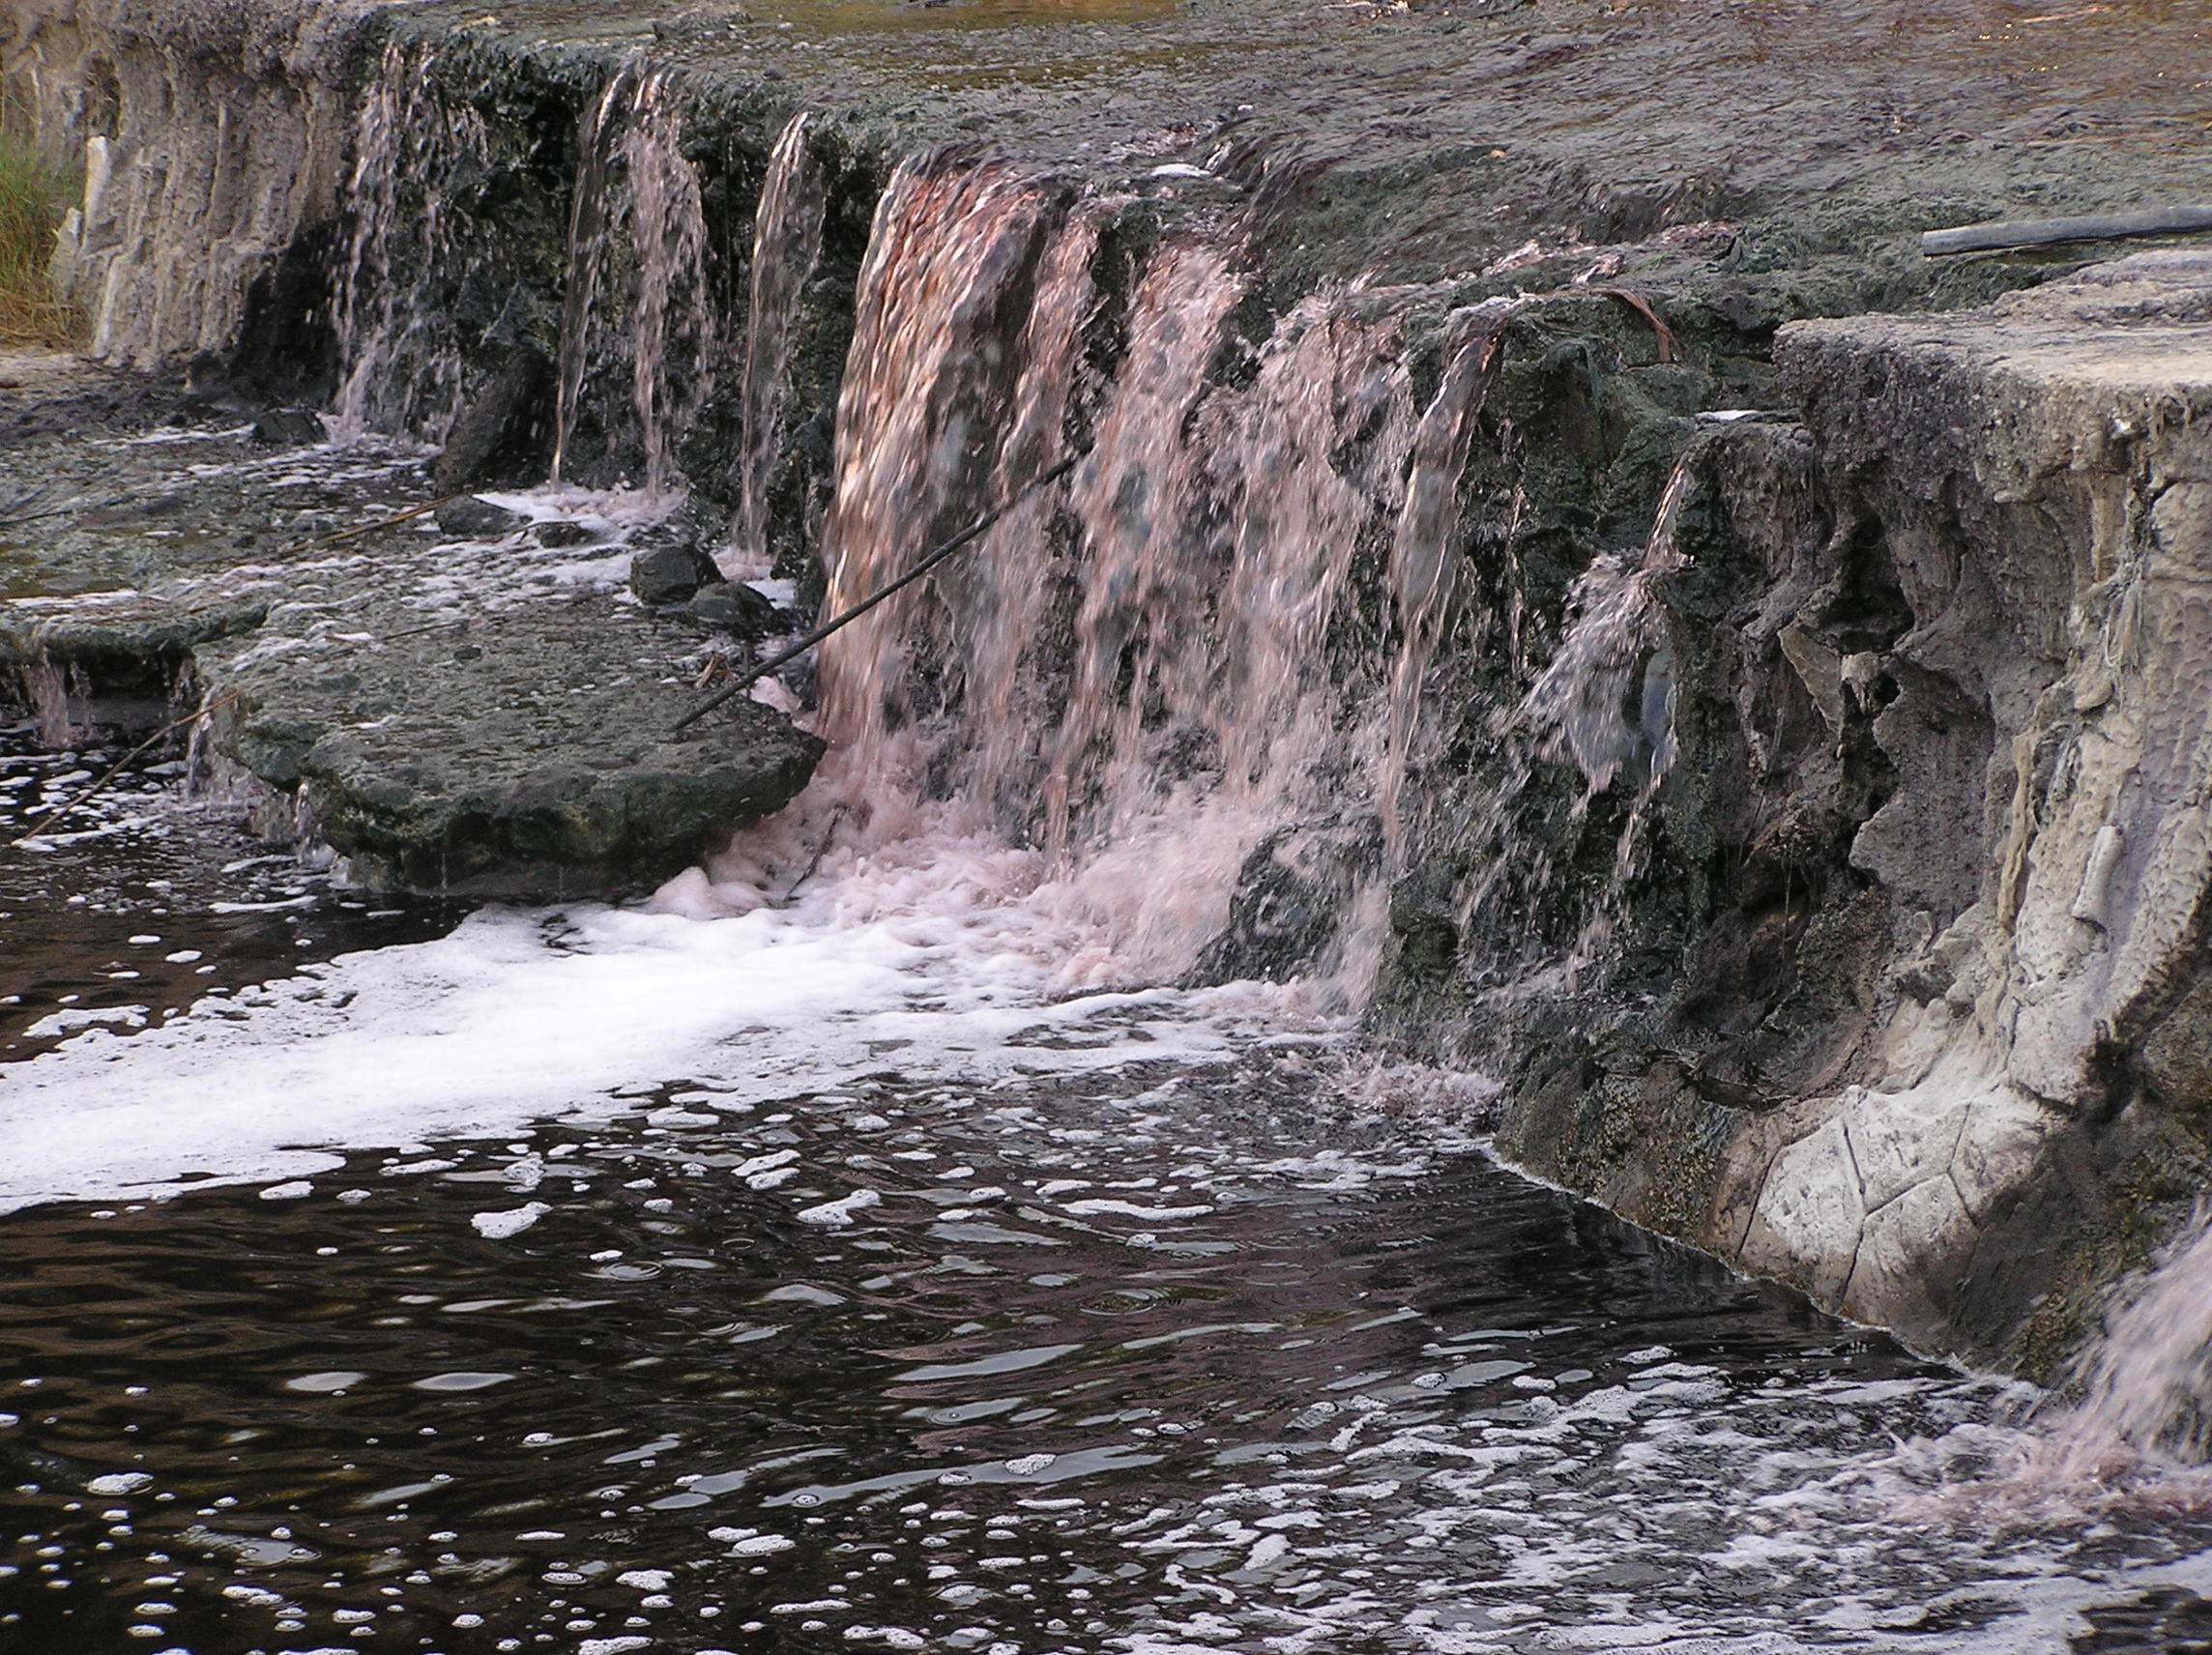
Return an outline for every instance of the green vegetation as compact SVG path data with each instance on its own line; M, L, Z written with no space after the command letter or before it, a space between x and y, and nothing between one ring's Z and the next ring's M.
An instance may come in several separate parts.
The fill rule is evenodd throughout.
M28 141L0 126L0 346L65 345L76 338L81 319L75 308L55 292L48 273L55 234L73 192L68 173L45 162Z

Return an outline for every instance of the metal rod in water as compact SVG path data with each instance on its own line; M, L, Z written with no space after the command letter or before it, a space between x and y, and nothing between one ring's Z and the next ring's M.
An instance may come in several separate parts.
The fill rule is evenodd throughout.
M1069 456L1046 471L919 561L917 565L871 595L808 633L778 653L755 665L680 718L671 728L672 737L802 653L914 582L954 553L983 535L1025 498L1071 472L1078 456Z

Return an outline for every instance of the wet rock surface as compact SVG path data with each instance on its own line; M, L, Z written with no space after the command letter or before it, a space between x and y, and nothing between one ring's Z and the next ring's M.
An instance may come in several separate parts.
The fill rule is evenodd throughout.
M97 0L42 0L0 23L0 68L89 186L63 257L108 357L254 382L277 338L346 421L432 444L443 490L560 474L597 488L681 479L736 518L735 550L819 596L837 496L874 462L841 451L847 355L870 267L931 276L935 224L972 213L965 353L910 423L946 436L896 505L944 532L1053 451L1152 410L1188 447L1078 479L1071 508L1164 485L1199 523L1167 601L1206 611L1220 522L1284 523L1350 546L1357 614L1302 642L1351 681L1394 653L1438 728L1398 745L1387 802L1344 784L1343 856L1254 856L1208 973L1287 974L1332 956L1366 886L1386 870L1389 953L1372 1021L1386 1038L1509 1076L1513 1151L1634 1217L1936 1342L2034 1364L2065 1347L2075 1292L2143 1257L2202 1165L2193 879L2172 800L2191 796L2190 675L2143 699L2141 637L2194 659L2188 606L2146 573L2202 537L2192 494L2141 457L2189 440L2142 398L2200 317L2184 264L1978 308L2080 269L2090 248L1931 263L1913 232L1983 218L2161 203L2200 190L2202 86L2140 67L2202 61L2206 22L2196 9L1883 4L1448 6L773 3L646 15L592 5L187 8L160 20ZM684 680L711 667L691 630L568 593L627 573L553 573L554 537L442 546L419 524L286 560L259 630L221 636L241 546L195 526L227 482L136 493L31 567L36 603L121 590L225 704L216 745L383 881L561 891L684 860L701 842L697 750L653 737ZM1033 341L997 348L1053 291L1088 294L1054 417L981 455L983 416L1032 389ZM802 781L812 748L741 703L746 775L719 774L730 821L760 813ZM1285 435L1298 399L1237 403L1311 330L1353 341L1299 385L1326 409ZM1245 442L1247 418L1275 444L1264 484L1203 450ZM956 708L961 675L935 659L904 716ZM405 498L390 470L320 504L330 533L363 498ZM245 143L193 115L172 144L148 112L238 107ZM1390 519L1436 528L1425 565L1398 560ZM1873 310L1960 312L1939 322L1796 323ZM1470 374L1469 316L1497 318L1496 353ZM1056 558L1072 544L1065 512L1024 528ZM1037 623L1056 639L1076 624L1059 586ZM480 781L519 753L545 785ZM46 694L85 697L48 652Z
M2191 514L2212 397L2212 259L2180 252L2133 257L1974 312L1813 323L1785 332L1777 354L1804 424L1728 427L1689 451L1674 530L1647 550L1650 658L1669 660L1678 756L1629 816L1595 811L1613 872L1598 893L1538 883L1554 934L1580 938L1573 994L1530 1001L1517 993L1541 947L1500 975L1517 933L1495 915L1455 955L1459 1026L1519 1077L1503 1141L1531 1165L1866 1319L2036 1363L2079 1338L2085 1284L2143 1254L2207 1176L2185 1056L2203 1040L2197 963L2212 864L2203 853L2202 585L2212 538ZM1438 977L1411 895L1400 917L1407 983Z
M55 739L102 726L139 736L196 704L210 709L201 785L247 788L267 833L344 856L353 878L373 887L542 898L638 891L685 866L736 826L775 810L805 783L820 744L764 707L743 701L681 741L667 736L706 660L692 628L655 621L618 597L628 561L624 502L578 496L563 510L525 497L453 504L392 523L429 491L420 456L405 449L295 450L270 457L247 426L163 426L93 448L23 446L0 452L0 465L18 478L44 476L80 506L8 532L15 592L0 608L0 639L20 704L44 714ZM580 530L583 542L524 533L540 513Z

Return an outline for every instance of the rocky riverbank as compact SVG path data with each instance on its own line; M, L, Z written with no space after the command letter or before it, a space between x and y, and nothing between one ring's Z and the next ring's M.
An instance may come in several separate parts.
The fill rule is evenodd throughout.
M18 504L0 624L0 674L59 747L95 733L139 737L202 707L193 787L238 798L269 839L345 858L347 878L371 888L546 899L645 890L798 794L821 746L764 705L741 700L686 740L671 727L751 640L678 606L648 607L629 593L631 563L661 545L689 558L696 523L659 519L620 495L514 496L506 507L466 495L429 512L429 456L407 445L295 443L298 423L243 418L204 401L158 404L161 421L89 438L78 430L0 446L0 493Z

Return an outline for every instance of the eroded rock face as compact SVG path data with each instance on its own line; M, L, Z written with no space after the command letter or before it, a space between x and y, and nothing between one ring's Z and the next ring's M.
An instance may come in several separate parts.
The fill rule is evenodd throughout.
M2179 151L2076 149L2058 177L2019 137L2072 132L2078 92L2027 68L2139 49L2083 12L1936 67L1886 4L1832 4L1819 27L1747 35L1739 18L1540 0L1510 15L1231 0L1120 25L943 29L910 7L783 23L735 6L692 6L643 35L633 14L551 0L392 10L265 0L187 0L157 17L119 0L28 0L0 21L0 69L88 180L62 259L111 360L173 364L211 354L293 401L333 391L340 424L443 444L442 491L496 476L612 485L668 471L735 516L734 548L819 595L838 404L878 198L913 151L1096 212L1071 381L1043 436L1087 443L1125 362L1147 281L1194 245L1214 249L1237 302L1154 366L1190 411L1228 399L1314 307L1387 344L1309 421L1287 392L1274 472L1334 494L1358 599L1322 643L1331 672L1378 682L1409 633L1433 624L1434 656L1405 672L1425 728L1405 753L1403 837L1349 784L1342 818L1263 845L1206 971L1286 974L1333 956L1350 910L1386 911L1393 950L1373 1017L1384 1038L1511 1080L1503 1141L1521 1158L1629 1214L1934 1343L2029 1360L2065 1343L2068 1295L2106 1277L2199 1179L2212 980L2197 974L2201 738L2201 269L2141 260L1975 312L2050 263L1920 260L1906 231L2007 209L2030 184L2054 212L2196 184ZM799 787L814 747L743 706L723 733L752 770L721 770L656 734L704 663L691 623L473 610L452 632L395 599L426 548L395 534L369 542L380 577L283 593L257 633L189 639L200 682L238 692L217 747L378 881L487 891L568 891L647 875ZM1380 568L1416 469L1439 604L1417 618ZM1495 383L1447 408L1470 315L1501 315ZM1443 412L1451 440L1380 463L1396 401ZM1029 290L1034 237L981 237L1012 262L975 284L990 304ZM1266 523L1258 489L1203 480L1189 515ZM485 518L468 580L527 556L510 524ZM761 606L712 585L697 621L752 631ZM652 236L639 176L681 196L684 234ZM2130 37L2183 58L2188 20L2141 18ZM2181 120L2186 93L2144 83L2130 117ZM1951 314L1796 326L1803 316L1918 305ZM160 577L236 571L242 541ZM1241 438L1202 421L1175 426L1191 448ZM676 276L647 291L648 243ZM1896 118L1870 132L1868 86Z
M2204 919L2212 887L2212 255L2173 252L2130 257L1971 313L1805 323L1783 331L1776 355L1803 425L1748 427L1707 438L1685 464L1690 520L1654 590L1667 612L1680 755L1650 805L1649 857L1614 896L1619 926L1570 1000L1531 1014L1476 998L1470 1017L1525 1078L1505 1137L1516 1154L1852 1314L1936 1344L2035 1360L2067 1343L2081 1288L2150 1239L2203 1173ZM1646 894L1686 880L1697 896L1678 909Z
M94 353L115 363L151 367L205 355L227 362L261 312L299 311L301 295L283 293L286 282L324 280L307 239L335 214L353 130L356 31L384 0L189 0L153 8L113 0L19 0L0 21L0 57L9 92L30 111L43 144L56 159L83 166L85 194L64 227L55 274L92 317Z

